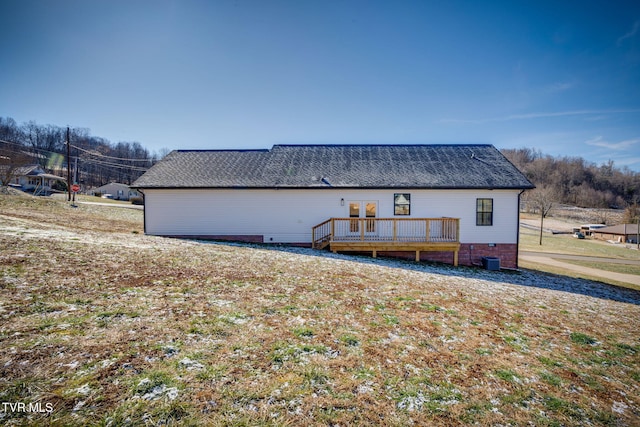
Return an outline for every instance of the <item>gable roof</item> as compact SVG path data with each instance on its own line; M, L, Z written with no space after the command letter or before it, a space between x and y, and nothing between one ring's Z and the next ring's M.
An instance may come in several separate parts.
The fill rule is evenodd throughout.
M131 187L128 185L123 183L111 182L95 188L93 188L93 191L99 191L104 190L110 188L118 188L123 190L127 190Z
M619 225L605 227L597 229L598 230L593 230L594 233L609 234L623 235L636 234L638 233L638 224L617 224Z
M270 150L174 150L131 185L136 188L365 188L485 189L524 189L535 188L530 181L492 145L276 145Z
M61 181L66 181L66 179L57 175L49 174L45 172L43 168L39 165L27 165L16 167L13 171L12 176L17 177L38 177L48 179L55 179ZM7 173L11 166L9 165L0 165L0 173Z
M43 174L44 170L40 166L36 164L27 165L16 167L14 170L14 176L37 176ZM10 166L8 165L0 165L0 170L6 171Z

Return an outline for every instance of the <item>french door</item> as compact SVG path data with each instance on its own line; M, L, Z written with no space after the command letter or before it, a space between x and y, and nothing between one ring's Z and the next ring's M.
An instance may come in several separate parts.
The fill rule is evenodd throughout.
M364 230L365 234L370 233L375 233L376 224L374 218L377 218L377 201L351 201L349 204L349 216L351 219L349 232L355 234L360 234L360 224L364 222ZM360 218L365 218L365 221L361 221Z

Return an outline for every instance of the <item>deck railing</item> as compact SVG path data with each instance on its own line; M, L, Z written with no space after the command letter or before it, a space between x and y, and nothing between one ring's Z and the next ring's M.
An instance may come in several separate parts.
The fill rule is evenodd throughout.
M332 234L333 227L332 218L317 225L312 228L312 247L316 249L321 249L325 247L330 243Z
M404 219L394 218L332 218L312 228L313 248L323 248L331 242L353 242L357 241L368 242L393 242L404 243L413 242L436 243L459 242L459 218L408 218Z

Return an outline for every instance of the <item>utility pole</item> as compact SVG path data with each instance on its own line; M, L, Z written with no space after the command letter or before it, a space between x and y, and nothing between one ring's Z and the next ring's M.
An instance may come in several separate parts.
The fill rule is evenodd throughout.
M78 158L76 155L75 162L73 180L73 184L77 184L77 172L78 162ZM74 190L73 194L73 198L72 199L74 205L75 203L76 192Z
M71 201L71 173L70 152L70 131L68 126L67 129L66 134L67 156L67 175L68 197L68 201Z

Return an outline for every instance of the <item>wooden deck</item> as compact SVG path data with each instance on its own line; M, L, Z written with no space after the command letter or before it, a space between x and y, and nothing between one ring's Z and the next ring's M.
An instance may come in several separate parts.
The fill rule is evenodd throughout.
M454 255L454 265L458 266L458 252L460 247L459 236L459 218L409 218L405 219L393 218L332 218L312 228L312 247L318 249L328 248L334 252L371 252L374 258L378 252L387 251L410 251L416 253L416 261L420 261L420 252L425 251L451 251Z

